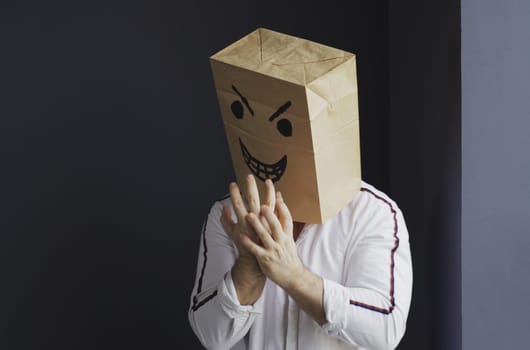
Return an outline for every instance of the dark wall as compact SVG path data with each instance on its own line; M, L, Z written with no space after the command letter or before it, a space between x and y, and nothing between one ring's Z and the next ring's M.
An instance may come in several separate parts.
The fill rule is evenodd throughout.
M313 1L270 1L266 3L195 1L183 4L173 1L127 1L21 2L0 4L0 156L0 267L2 274L0 305L0 349L170 349L199 346L187 323L188 298L192 288L201 223L212 201L225 193L228 183L233 177L207 57L260 25L315 40L357 53L358 65L364 179L383 189L388 189L387 147L388 55L386 1L369 2Z
M462 0L462 158L463 162L462 181L462 261L463 341L464 349L528 349L528 317L530 307L526 300L530 294L530 207L528 203L530 196L530 136L530 94L530 24L528 20L530 2L509 0L500 3L493 1Z
M402 348L411 349L456 350L461 348L461 262L460 249L461 195L460 52L460 0L440 1L407 0L398 2L389 2L389 90L390 94L389 115L389 164L390 192L404 212L410 236L414 275L414 287L409 322L409 334L402 343Z

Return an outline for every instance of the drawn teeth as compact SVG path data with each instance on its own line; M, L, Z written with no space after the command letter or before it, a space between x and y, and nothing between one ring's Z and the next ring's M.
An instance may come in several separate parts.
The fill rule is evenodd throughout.
M240 139L239 140L241 149L244 160L248 167L256 177L263 181L270 179L274 182L279 181L285 171L287 163L287 156L285 155L277 162L273 164L267 164L260 161L253 157Z

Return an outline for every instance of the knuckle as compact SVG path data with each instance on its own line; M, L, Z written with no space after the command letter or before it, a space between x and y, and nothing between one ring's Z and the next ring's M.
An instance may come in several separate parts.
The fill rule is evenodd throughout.
M240 197L236 197L232 200L234 201L234 205L237 206L242 206L243 202L241 198Z

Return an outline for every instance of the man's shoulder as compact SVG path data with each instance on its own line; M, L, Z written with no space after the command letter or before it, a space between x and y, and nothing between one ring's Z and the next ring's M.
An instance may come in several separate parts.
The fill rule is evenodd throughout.
M231 201L230 198L230 194L226 194L223 196L219 197L211 202L210 209L210 215L216 215L220 216L223 206L228 206L232 209Z
M360 190L361 196L372 201L381 203L390 204L396 207L398 207L394 200L391 199L386 193L382 191L370 184L362 180Z
M390 212L399 210L398 206L395 201L390 198L387 194L374 186L362 180L360 190L354 197L351 202L349 202L343 210L347 211L358 212L356 213L363 212L372 213L379 210L388 211L390 208Z
M224 205L230 203L231 203L230 196L230 194L228 193L224 195L223 196L218 198L214 200L214 204L212 205Z

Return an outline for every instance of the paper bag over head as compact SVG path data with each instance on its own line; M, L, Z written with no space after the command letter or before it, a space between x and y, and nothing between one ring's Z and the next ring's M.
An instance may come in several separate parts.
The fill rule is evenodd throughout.
M265 191L264 182L267 178L272 180L277 190L281 191L295 221L310 223L322 223L339 212L360 189L361 175L356 70L355 55L341 50L266 29L260 28L213 55L210 59L216 90L238 184L245 184L245 176L251 173L256 177L260 194L264 198ZM244 192L246 186L239 186Z

